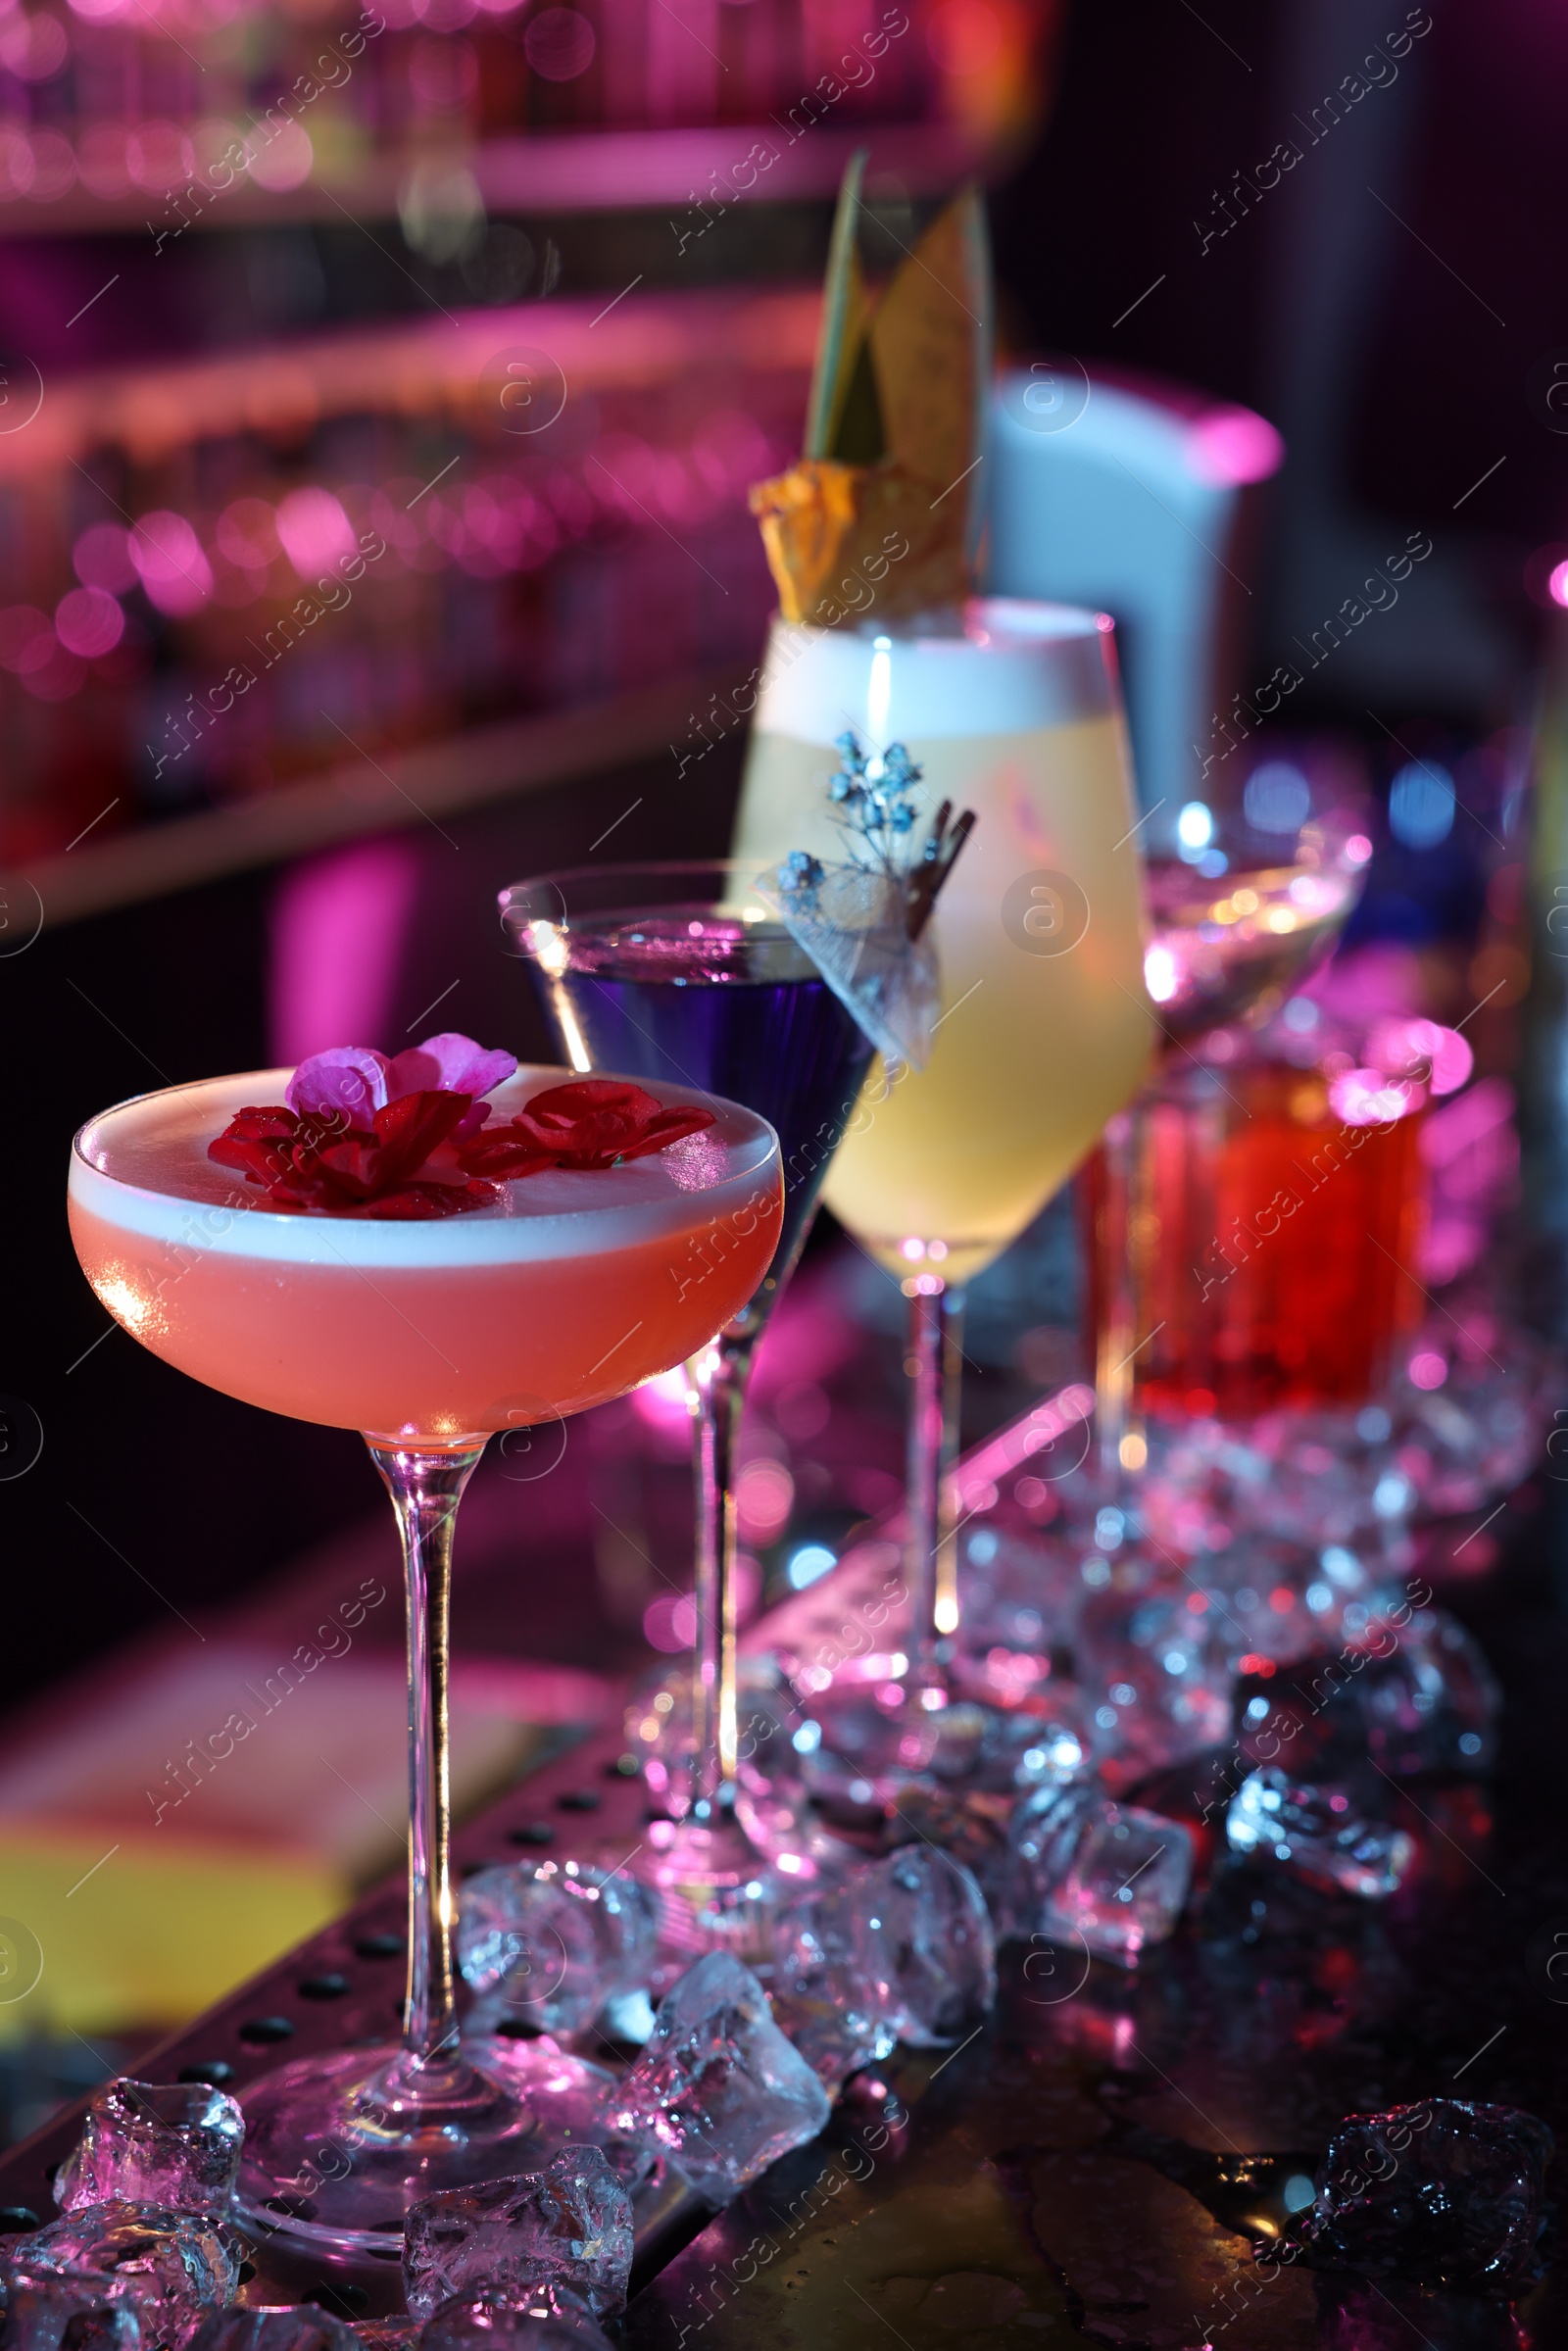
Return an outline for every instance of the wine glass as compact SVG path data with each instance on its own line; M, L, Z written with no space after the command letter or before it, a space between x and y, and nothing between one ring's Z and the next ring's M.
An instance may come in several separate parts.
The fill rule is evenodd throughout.
M179 1086L125 1102L88 1122L74 1140L68 1194L73 1241L89 1281L113 1317L152 1351L219 1391L293 1417L361 1430L392 1500L403 1547L408 1610L410 1758L409 1941L406 2015L400 2043L303 2058L246 2086L241 2203L266 2229L284 2228L325 2251L385 2253L412 2203L438 2189L534 2168L559 2145L588 2134L607 2075L585 2061L499 2040L470 2053L460 2044L454 2001L447 1736L448 1606L455 1513L490 1433L550 1423L612 1397L692 1355L754 1293L775 1246L782 1195L778 1140L760 1117L682 1086L661 1087L662 1100L704 1115L705 1131L615 1166L553 1167L501 1182L492 1204L419 1221L391 1200L384 1215L279 1212L207 1150L248 1105L282 1103L291 1072L271 1070ZM570 1073L533 1066L493 1089L488 1133ZM693 1252L706 1253L707 1279L685 1279Z
M933 915L944 1004L926 1067L874 1070L858 1119L829 1171L824 1196L839 1218L908 1298L907 1543L914 1607L908 1653L877 1661L875 1697L851 1697L836 1735L824 1702L824 1741L853 1748L858 1777L878 1789L927 1770L940 1743L970 1742L987 1731L975 1708L955 1706L950 1667L959 1609L947 1474L956 1445L964 1286L1022 1231L1142 1082L1153 1032L1145 987L1140 848L1108 617L1067 608L993 598L924 623L827 630L774 620L736 824L735 852L761 864L800 850L826 859L844 855L826 787L847 728L877 773L896 741L921 768L926 801L974 809L978 822Z
M694 1901L704 1928L729 1940L754 1938L770 1897L818 1874L813 1837L786 1804L762 1805L741 1786L737 1755L735 1461L743 1405L757 1347L805 1240L832 1157L857 1105L873 1048L861 1028L780 919L758 895L756 863L713 860L584 867L536 877L502 893L503 924L532 971L559 1039L577 1069L628 1068L649 1084L697 1084L746 1103L777 1129L783 1158L786 1204L769 1264L753 1294L689 1364L696 1488L696 1645L692 1691L692 1775L686 1811L674 1826L654 1825L647 1866L656 1883Z

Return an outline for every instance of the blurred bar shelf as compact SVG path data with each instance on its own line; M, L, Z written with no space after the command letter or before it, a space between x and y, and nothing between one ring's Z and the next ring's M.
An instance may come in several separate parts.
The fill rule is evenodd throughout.
M731 366L772 374L810 368L819 298L816 289L790 287L759 293L732 289L629 297L607 314L601 299L554 300L316 334L288 343L154 367L96 369L50 383L32 422L0 438L0 481L26 478L108 446L146 465L201 440L252 431L294 432L334 417L364 415L468 421L495 408L479 378L486 362L514 344L543 348L576 394L647 389L677 383L722 347ZM494 433L504 451L516 452L528 443Z
M467 730L454 738L384 754L396 772L358 757L317 777L275 789L256 800L135 829L40 861L10 877L37 894L46 930L367 835L425 823L479 807L539 793L662 754L709 696L734 688L734 672L682 678L601 705Z
M52 923L414 817L417 808L465 808L691 745L704 702L736 689L759 660L773 594L746 492L796 447L818 313L814 287L627 290L318 332L285 344L49 377L31 417L0 440L0 538L20 551L0 606L0 717L15 751L0 808L0 866L42 892ZM500 395L520 360L551 416L519 431ZM323 575L359 540L355 593ZM376 773L417 754L403 796ZM362 755L358 782L342 766L350 748Z
M476 146L386 152L336 170L325 157L297 188L272 189L239 177L226 189L207 193L189 225L202 232L297 224L355 225L360 220L394 220L415 168L470 172L489 217L555 217L665 207L683 212L702 198L710 209L734 204L824 201L834 197L848 156L861 144L870 150L868 193L924 197L943 193L972 174L993 180L1006 170L1013 153L955 122L815 126L808 137L766 122L680 129L551 133L489 139ZM137 190L119 198L94 194L78 182L60 195L42 198L0 189L0 231L13 236L134 234L178 229L185 215L169 207L165 190ZM771 146L778 158L743 188L733 178L758 145Z

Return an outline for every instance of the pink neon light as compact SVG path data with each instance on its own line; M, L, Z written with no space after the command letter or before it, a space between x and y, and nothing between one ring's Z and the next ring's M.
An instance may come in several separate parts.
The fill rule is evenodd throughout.
M689 1595L661 1594L648 1604L643 1616L643 1633L650 1645L665 1654L674 1654L695 1644L697 1629L695 1604Z
M418 854L413 844L401 839L368 843L298 865L285 875L273 905L270 925L270 1026L273 1058L290 1065L347 1040L385 1041L406 935L413 913L419 873Z
M99 587L81 587L69 591L58 604L54 624L60 643L71 653L89 660L109 653L119 643L124 628L124 612L116 599Z
M162 509L140 518L129 535L128 550L149 599L164 612L179 617L196 612L212 598L215 577L192 525L183 515Z
M1252 412L1238 407L1213 410L1191 426L1187 438L1187 457L1190 469L1198 478L1217 486L1238 486L1262 480L1277 471L1285 457L1284 441L1274 426Z
M646 1382L634 1392L630 1400L634 1412L652 1428L663 1433L685 1430L689 1424L688 1388L684 1373L677 1369Z
M1364 1067L1343 1071L1332 1079L1329 1090L1330 1103L1336 1114L1349 1127L1392 1123L1419 1108L1425 1099L1424 1089L1407 1078L1391 1079L1380 1068Z
M1470 1077L1475 1060L1470 1046L1459 1032L1424 1018L1393 1018L1375 1023L1365 1048L1368 1062L1391 1077L1424 1076L1434 1097L1455 1093Z
M288 493L275 510L275 531L291 563L302 579L313 577L339 559L357 553L357 540L346 514L338 499L322 487L307 486Z

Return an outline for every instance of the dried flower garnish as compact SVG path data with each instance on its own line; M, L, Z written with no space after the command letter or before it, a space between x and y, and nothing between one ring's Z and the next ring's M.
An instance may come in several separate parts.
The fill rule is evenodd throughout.
M928 836L912 857L906 845L917 822L915 800L924 773L903 743L891 743L879 759L865 753L852 730L834 740L842 763L827 784L836 823L847 836L850 862L892 883L903 899L906 937L917 940L930 918L936 899L975 823L974 812L966 810L950 824L952 802L942 802ZM813 892L824 878L821 864L804 853L795 851L780 869L780 887L792 893Z

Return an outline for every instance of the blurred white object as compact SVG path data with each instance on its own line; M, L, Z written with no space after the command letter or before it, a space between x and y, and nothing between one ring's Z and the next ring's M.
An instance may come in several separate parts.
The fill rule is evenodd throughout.
M1205 747L1221 753L1231 738L1217 731L1236 691L1268 684L1232 673L1239 612L1252 608L1248 543L1258 485L1279 469L1285 446L1273 426L1250 411L1161 386L1136 389L1089 375L1076 362L1037 362L1003 376L993 397L987 458L987 594L1049 600L1103 610L1115 619L1134 758L1143 808L1153 813L1142 836L1147 852L1172 856L1181 808L1200 797Z

